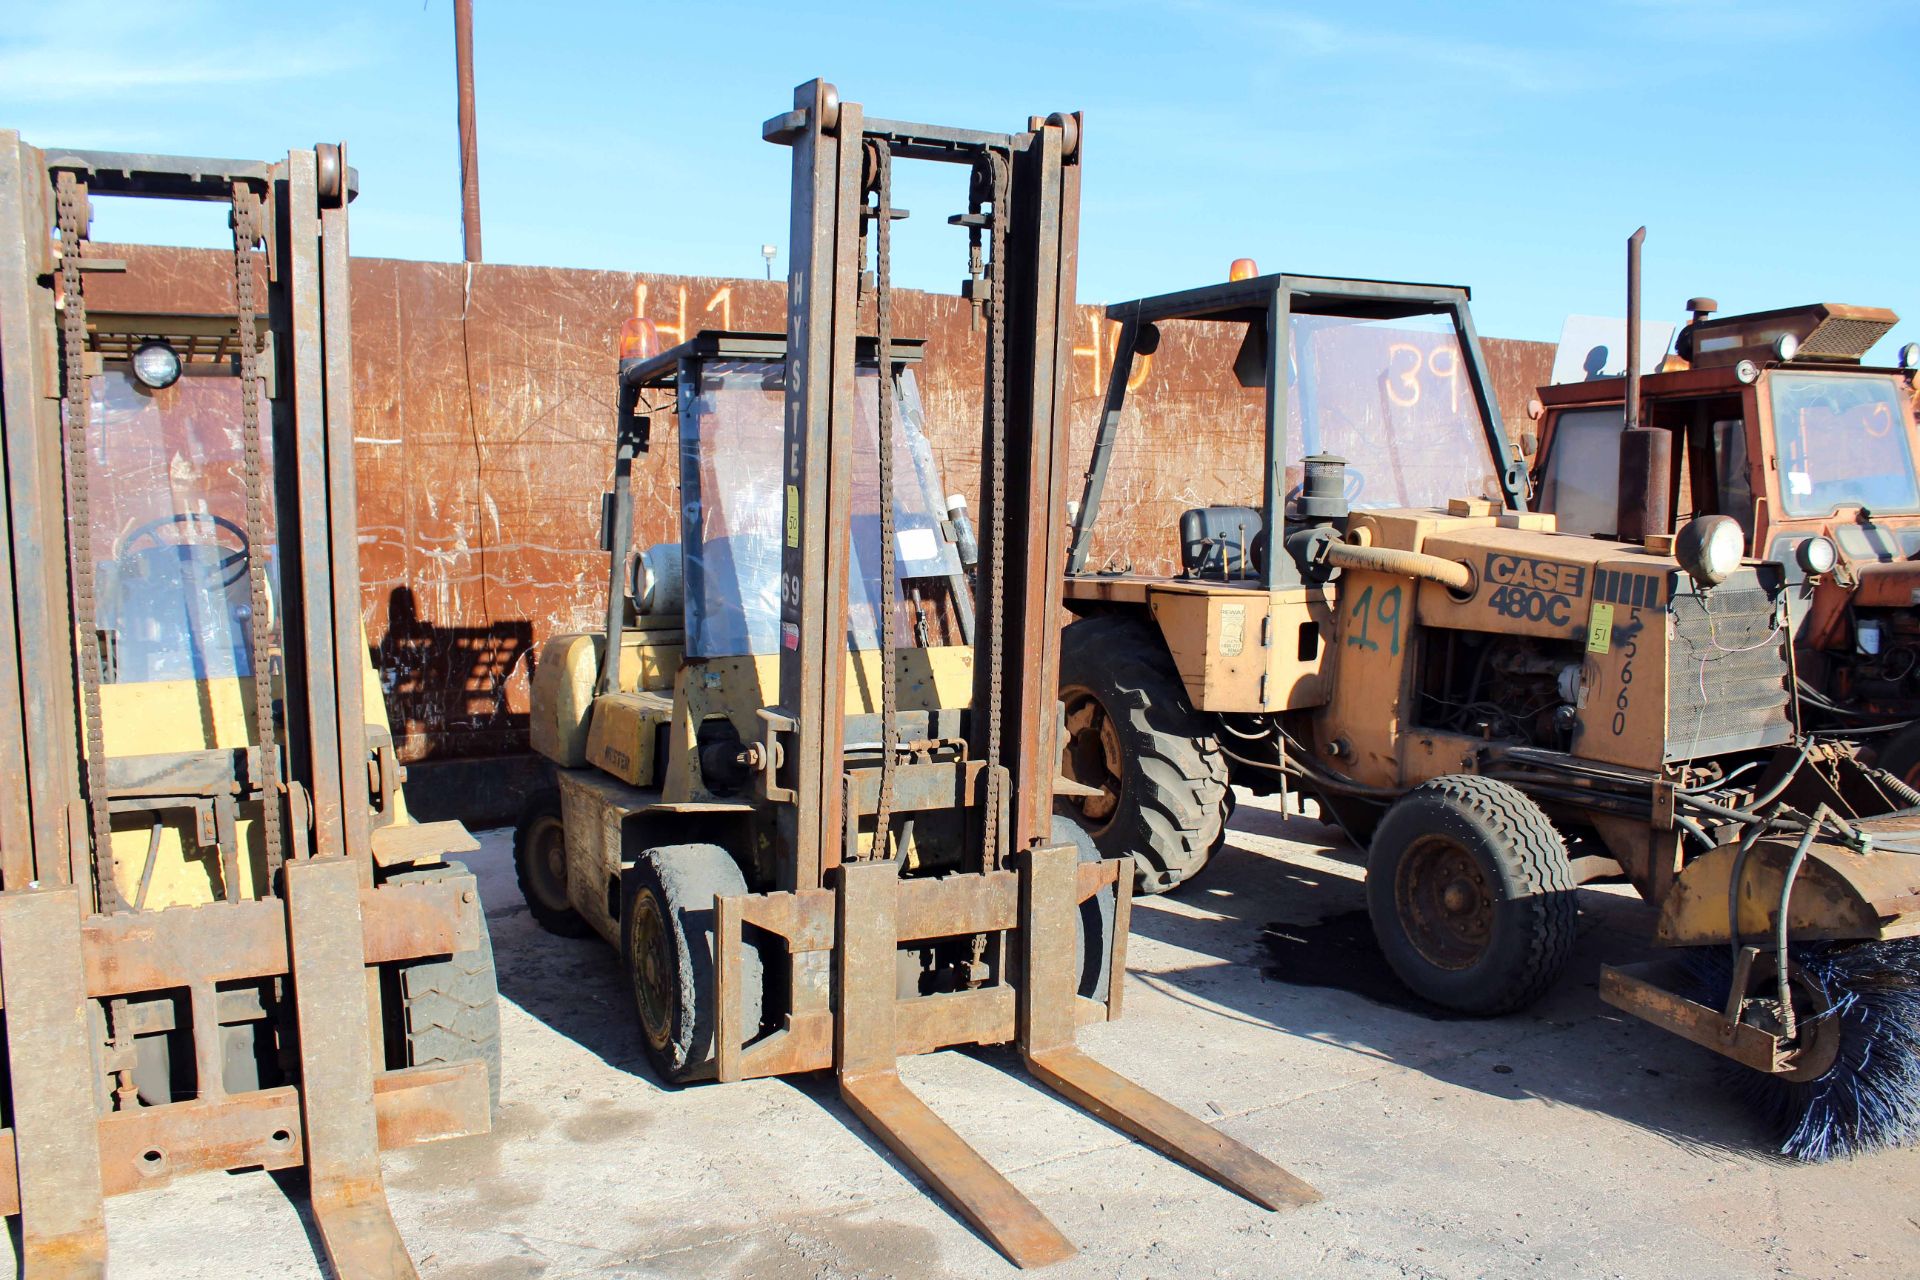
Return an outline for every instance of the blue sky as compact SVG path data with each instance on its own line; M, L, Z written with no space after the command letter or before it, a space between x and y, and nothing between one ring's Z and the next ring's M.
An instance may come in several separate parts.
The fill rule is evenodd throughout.
M489 261L759 276L761 243L786 240L788 153L759 141L759 122L789 105L794 84L822 74L877 115L1004 130L1047 110L1081 108L1088 116L1080 285L1082 301L1111 301L1220 279L1236 255L1278 270L1467 283L1483 334L1553 340L1567 312L1620 314L1625 237L1646 222L1648 316L1675 319L1686 297L1705 292L1735 311L1821 300L1891 306L1907 317L1889 341L1920 340L1920 5L1872 0L1589 0L1583 3L1265 5L1243 0L1034 0L956 4L478 3L476 46L485 242ZM158 5L63 0L15 8L0 39L0 123L41 144L256 157L344 137L363 182L353 221L358 254L453 259L460 253L450 0L267 6L194 0ZM964 241L940 224L964 199L952 175L906 176L895 202L916 211L895 252L899 284L952 291L964 273ZM216 243L224 231L205 209L185 221L107 208L95 234ZM62 42L72 35L89 56L75 65Z

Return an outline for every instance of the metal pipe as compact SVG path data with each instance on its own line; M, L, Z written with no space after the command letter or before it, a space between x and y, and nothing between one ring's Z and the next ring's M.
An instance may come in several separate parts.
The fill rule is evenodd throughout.
M1474 583L1474 573L1465 563L1422 553L1359 545L1338 541L1327 542L1323 555L1326 562L1337 567L1380 572L1436 582L1456 591L1467 591Z
M1641 384L1641 252L1647 230L1643 225L1628 239L1628 250L1625 427L1629 432L1639 427Z
M454 5L461 181L462 185L462 216L464 260L471 263L482 262L482 250L472 48L473 0L454 0Z

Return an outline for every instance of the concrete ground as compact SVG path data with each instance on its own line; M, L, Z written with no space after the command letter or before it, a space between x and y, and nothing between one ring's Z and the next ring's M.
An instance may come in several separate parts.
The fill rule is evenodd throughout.
M1634 957L1645 909L1620 890L1583 891L1582 940L1570 976L1529 1013L1493 1022L1441 1021L1382 1002L1398 998L1350 913L1361 906L1356 855L1333 831L1243 798L1230 842L1209 872L1175 896L1136 904L1124 1020L1082 1033L1093 1054L1311 1180L1326 1199L1307 1209L1269 1214L1171 1164L1037 1088L1006 1052L943 1053L906 1062L904 1077L1081 1247L1052 1277L1755 1277L1909 1277L1920 1273L1920 1150L1813 1168L1768 1158L1748 1113L1723 1093L1710 1055L1610 1011L1594 994L1599 962ZM614 956L600 944L552 939L533 926L512 878L508 832L490 833L476 860L499 963L506 1076L496 1134L388 1154L384 1163L393 1209L424 1277L969 1277L1013 1275L1012 1269L858 1128L825 1077L667 1090L649 1074ZM255 1174L197 1176L109 1203L114 1277L323 1276L293 1186ZM1273 924L1307 927L1278 955L1261 942Z

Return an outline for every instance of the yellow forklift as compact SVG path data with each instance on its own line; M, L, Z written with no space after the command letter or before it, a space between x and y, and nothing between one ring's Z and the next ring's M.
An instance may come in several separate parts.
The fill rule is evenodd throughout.
M6 482L0 544L0 728L16 763L0 793L0 986L5 1023L0 1209L15 1216L25 1275L98 1276L107 1269L102 1200L206 1169L305 1169L317 1233L337 1274L381 1278L416 1274L389 1211L378 1159L382 1148L489 1131L500 1061L492 957L473 877L447 857L476 847L459 823L412 823L362 627L355 508L346 213L356 185L342 147L325 145L268 162L40 149L0 129L0 437ZM149 299L165 284L114 278L157 268L151 255L112 260L88 242L92 199L202 201L229 212L234 232L226 306L211 311L114 305L115 284Z
M878 120L815 80L763 132L794 155L788 334L706 333L666 353L623 352L613 489L606 504L609 589L606 632L549 640L534 678L533 742L554 764L555 792L530 806L516 842L516 868L536 919L563 935L598 934L622 952L651 1060L666 1080L747 1078L832 1069L852 1111L1011 1260L1035 1267L1075 1251L1059 1230L900 1081L897 1058L951 1046L1016 1044L1036 1078L1104 1119L1271 1209L1313 1201L1316 1192L1266 1159L1084 1056L1074 1045L1077 1026L1119 1014L1130 889L1123 863L1101 859L1054 821L1057 629L1065 522L1066 389L1080 173L1078 116L1053 114L1008 134ZM940 499L912 373L921 346L892 332L893 172L900 160L958 164L969 174L969 206L958 215L987 329L978 562L970 585ZM646 403L671 397L677 409L681 540L632 555L630 468L652 439Z

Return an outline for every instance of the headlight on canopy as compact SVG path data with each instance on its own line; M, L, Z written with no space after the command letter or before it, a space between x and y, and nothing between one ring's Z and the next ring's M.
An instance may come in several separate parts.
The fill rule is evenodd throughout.
M175 349L167 342L155 339L140 343L131 356L132 373L139 382L150 389L159 390L173 385L181 375L181 361Z

